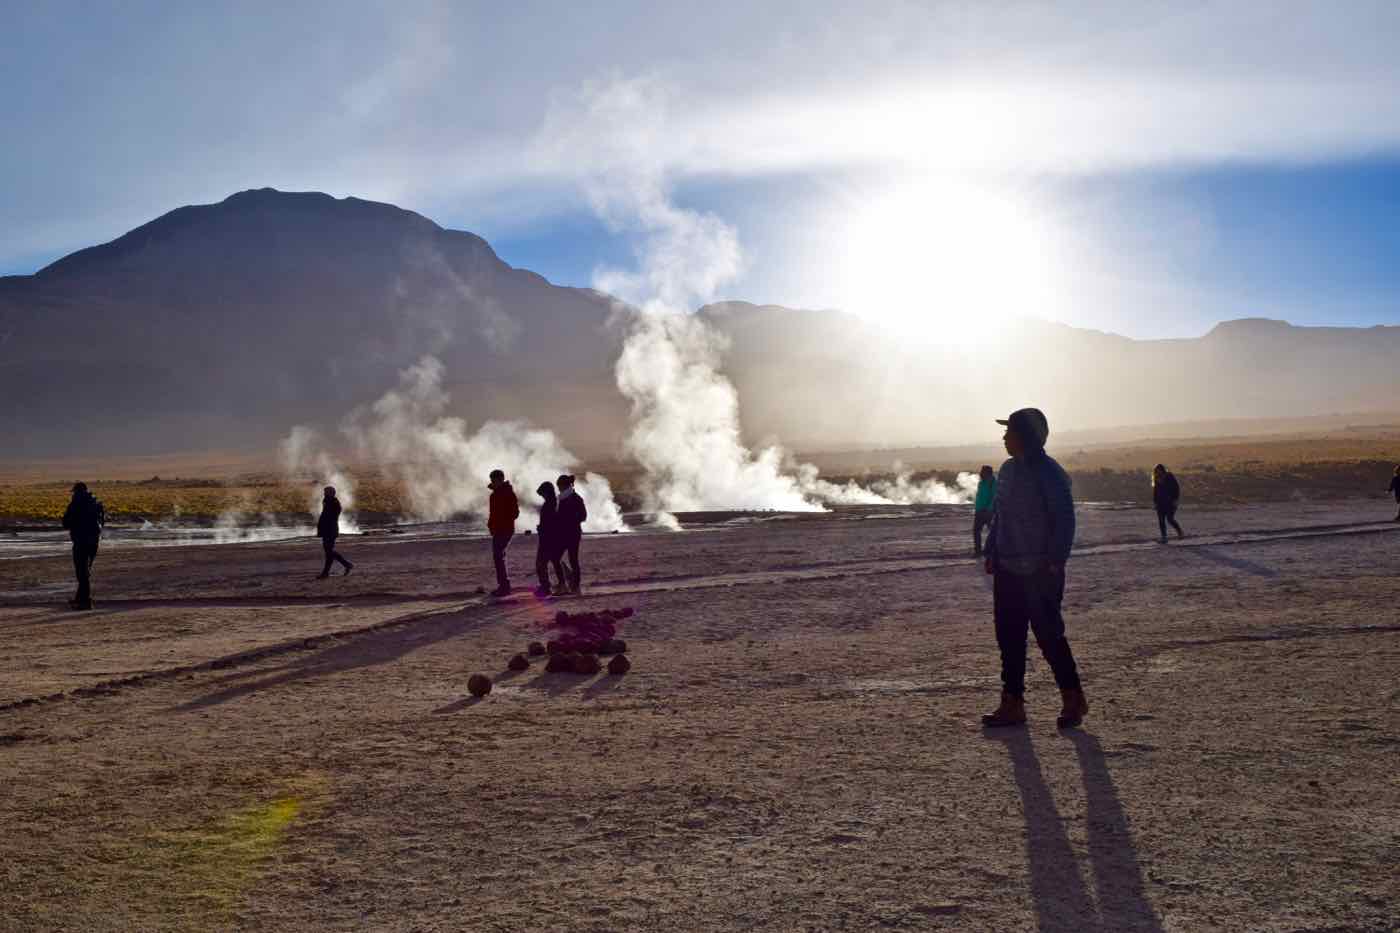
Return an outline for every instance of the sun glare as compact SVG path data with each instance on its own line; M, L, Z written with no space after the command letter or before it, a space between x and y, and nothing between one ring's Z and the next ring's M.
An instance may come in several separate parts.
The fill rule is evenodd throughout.
M1028 315L1052 317L1055 297L1049 239L1028 205L1009 194L958 182L922 182L888 191L857 205L845 222L844 248L838 257L841 307L899 332L943 343L972 344L994 339L1010 319Z

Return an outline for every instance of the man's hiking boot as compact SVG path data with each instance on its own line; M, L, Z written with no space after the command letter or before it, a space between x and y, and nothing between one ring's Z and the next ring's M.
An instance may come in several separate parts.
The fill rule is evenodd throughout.
M992 713L983 715L982 723L985 728L991 728L1010 727L1024 725L1026 721L1026 717L1023 697L1017 696L1004 692L1001 696L1001 702L998 708Z
M1079 688L1072 689L1062 689L1063 707L1057 719L1057 726L1062 729L1073 728L1080 725L1088 711L1088 704L1083 690Z

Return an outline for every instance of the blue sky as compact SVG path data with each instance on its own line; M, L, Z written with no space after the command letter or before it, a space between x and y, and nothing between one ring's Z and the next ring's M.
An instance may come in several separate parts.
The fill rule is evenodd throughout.
M69 251L111 238L170 209L265 185L387 200L488 237L504 259L565 284L613 283L630 300L692 305L716 298L847 308L903 326L958 328L982 314L1030 313L1136 336L1192 336L1227 318L1261 315L1310 324L1400 323L1400 68L1393 53L1400 8L1387 3L927 3L752 5L720 0L703 8L616 1L597 5L459 3L42 4L8 8L0 48L8 143L0 152L0 273L28 273Z

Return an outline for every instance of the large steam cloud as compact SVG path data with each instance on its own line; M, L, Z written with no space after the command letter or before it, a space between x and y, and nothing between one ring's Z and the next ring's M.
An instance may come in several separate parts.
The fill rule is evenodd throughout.
M604 266L595 271L594 285L642 310L630 316L630 329L615 369L618 387L631 404L632 420L624 449L645 471L641 490L647 509L661 513L718 509L822 510L826 503L966 502L966 482L954 489L932 481L914 485L906 475L876 488L829 483L809 464L797 464L777 445L754 452L742 442L738 393L720 370L725 340L688 310L712 299L743 270L743 258L737 231L718 216L677 206L667 185L666 166L656 159L667 131L667 91L660 83L644 79L591 85L569 104L555 109L546 125L544 145L550 148L584 148L602 155L585 169L581 182L592 208L612 229L636 236L637 268L629 271Z
M533 490L542 482L571 471L579 461L550 431L517 421L489 421L471 433L463 419L446 414L451 399L443 387L444 366L436 357L426 356L400 373L400 384L371 405L350 414L341 429L359 459L380 469L403 487L412 519L439 521L463 514L485 515L488 509L487 476L491 470L501 468L514 483L522 508L520 527L530 527L536 521L539 498ZM605 532L626 530L608 479L592 472L579 477L576 486L588 505L589 518L584 531ZM297 427L283 443L285 461L324 477L339 476L338 489L350 479L305 428Z

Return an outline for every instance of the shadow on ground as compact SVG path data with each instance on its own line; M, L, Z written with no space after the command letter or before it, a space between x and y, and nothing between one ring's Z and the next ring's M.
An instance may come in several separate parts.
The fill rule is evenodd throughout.
M986 734L1007 747L1026 822L1026 846L1032 896L1040 933L1124 933L1128 931L1164 933L1159 920L1145 894L1140 863L1127 819L1097 737L1078 730L1062 733L1075 746L1085 791L1088 859L1093 886L1092 896L1040 765L1029 730L1018 729Z
M405 624L380 631L363 634L269 670L265 668L242 675L233 673L225 680L236 680L246 677L259 678L236 683L173 708L174 712L186 712L215 706L255 693L290 683L391 663L413 652L472 631L490 622L490 618L464 612L460 610L433 618L405 620Z

